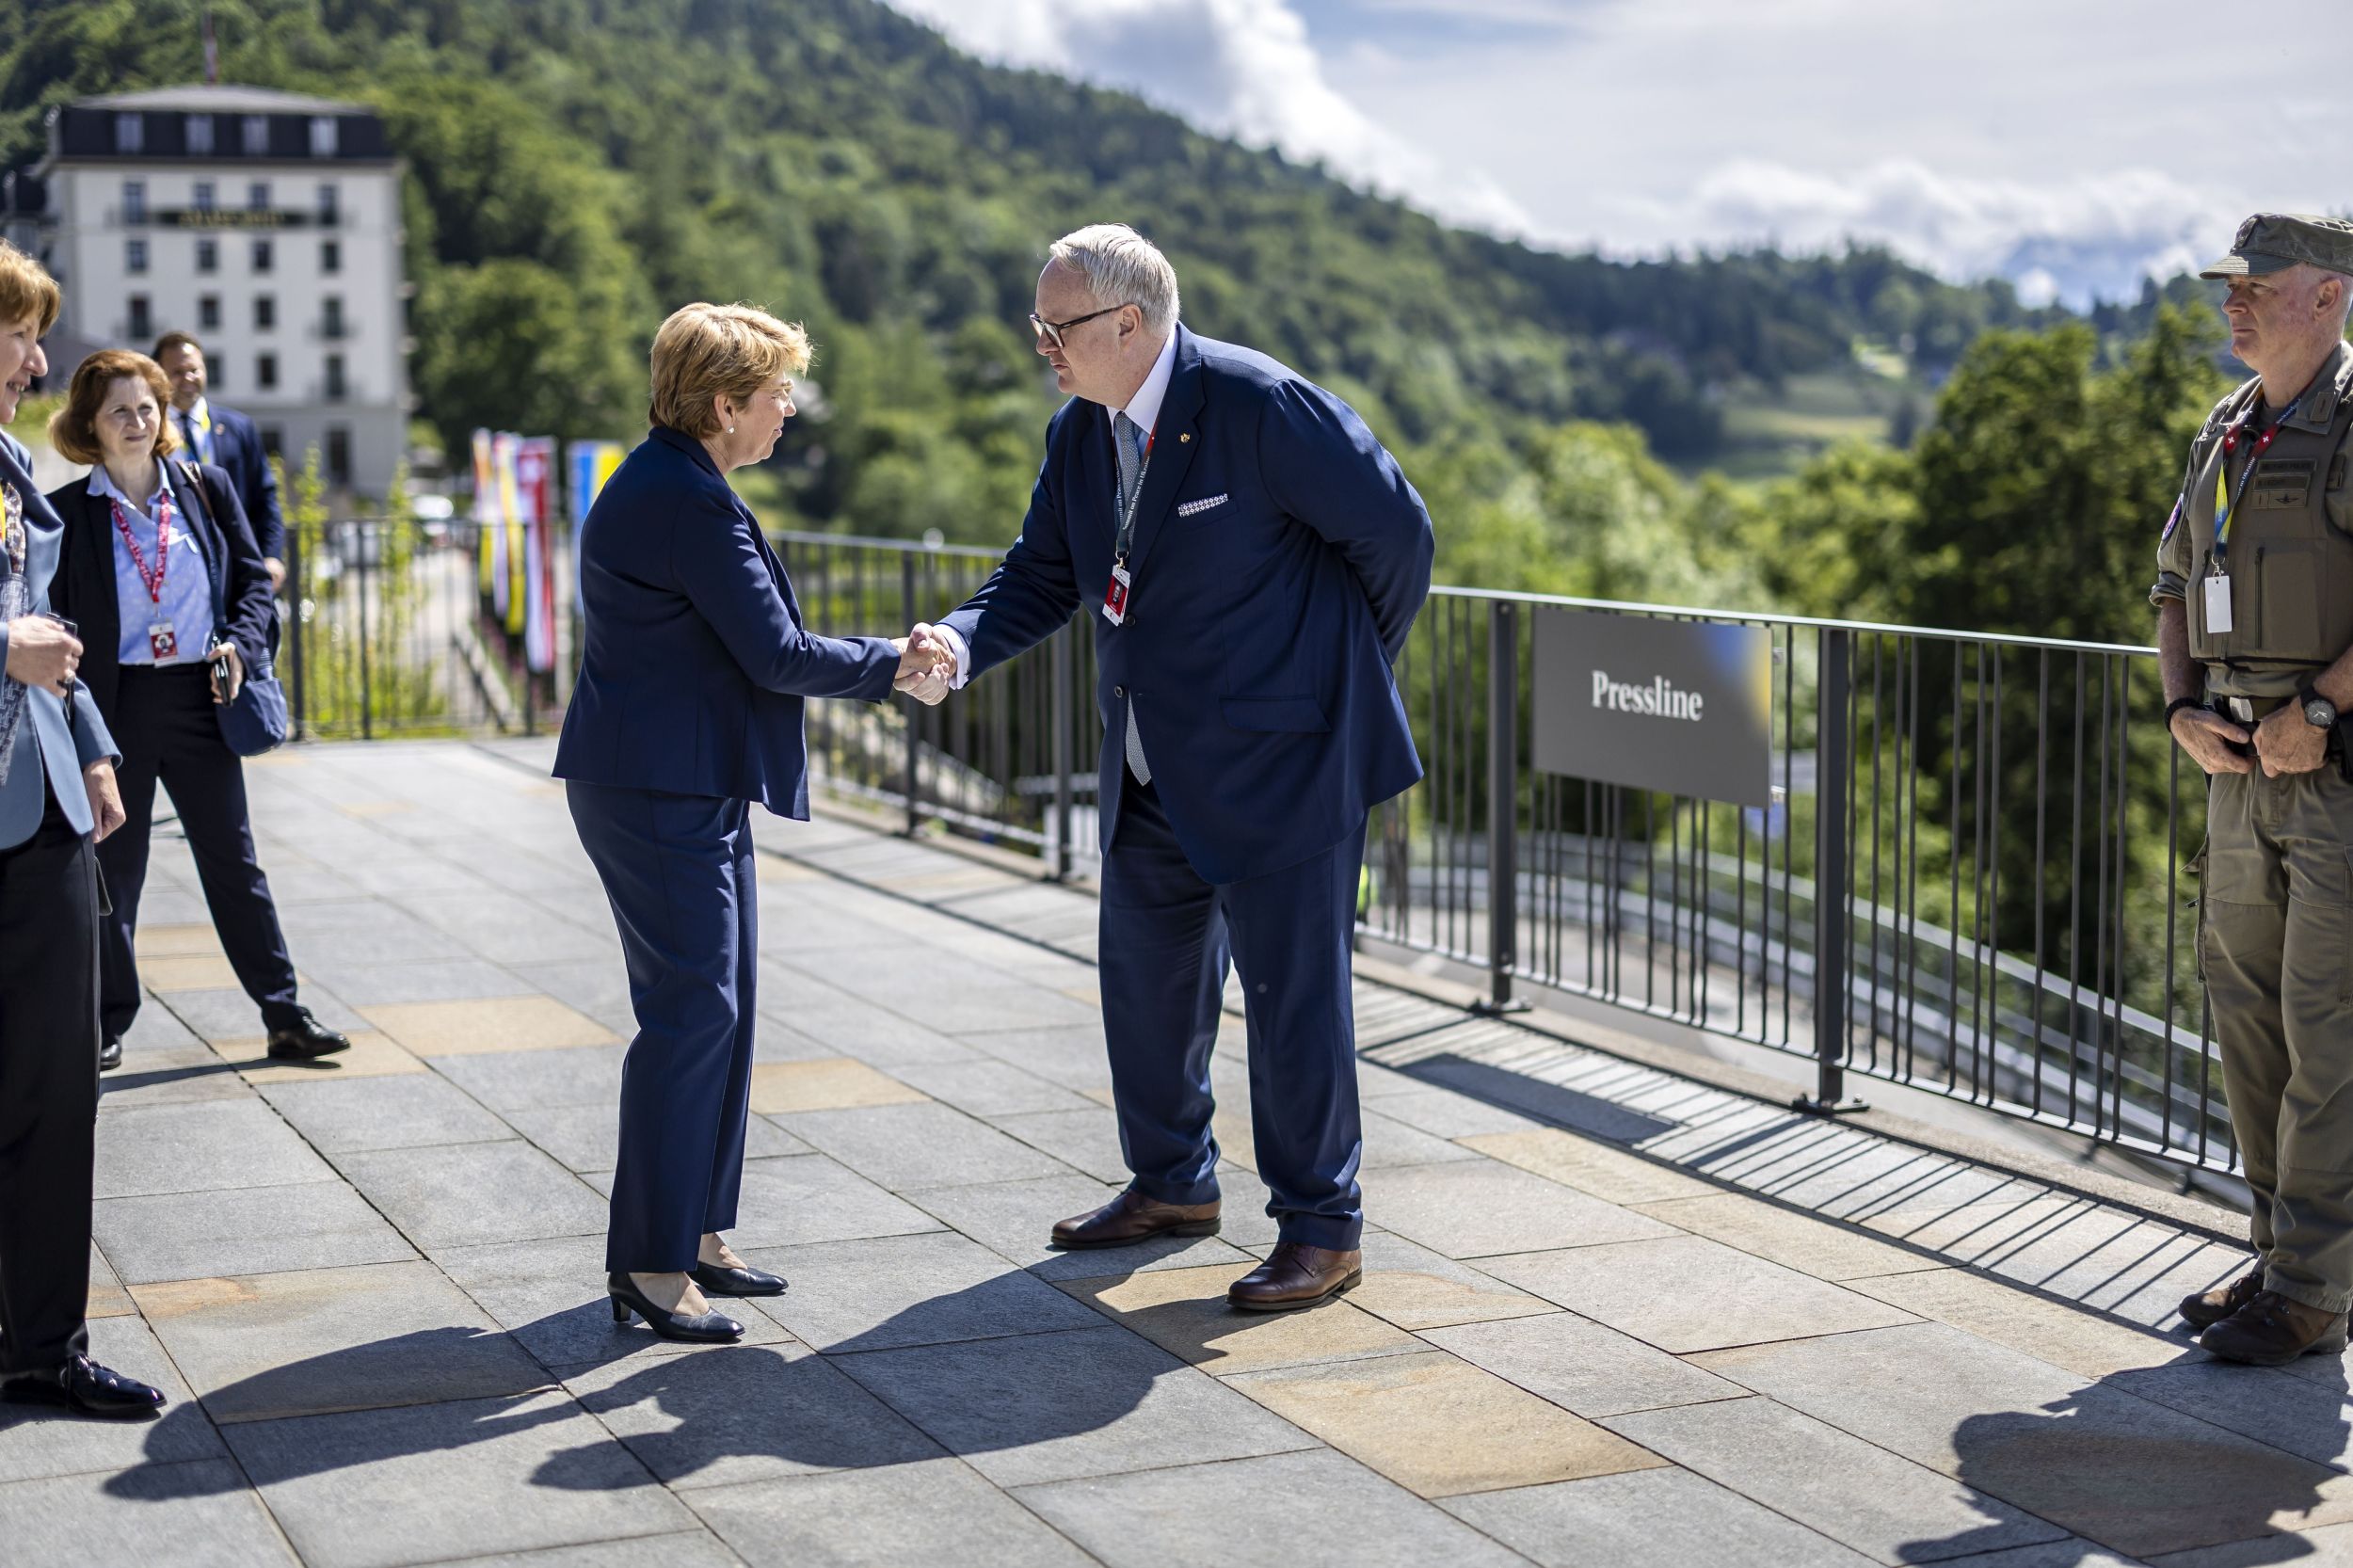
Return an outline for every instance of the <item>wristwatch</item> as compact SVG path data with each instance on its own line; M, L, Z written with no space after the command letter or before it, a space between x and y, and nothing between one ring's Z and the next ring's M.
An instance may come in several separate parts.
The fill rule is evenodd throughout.
M2307 723L2314 728L2326 729L2332 728L2339 722L2339 712L2335 704L2309 683L2299 688L2297 696Z

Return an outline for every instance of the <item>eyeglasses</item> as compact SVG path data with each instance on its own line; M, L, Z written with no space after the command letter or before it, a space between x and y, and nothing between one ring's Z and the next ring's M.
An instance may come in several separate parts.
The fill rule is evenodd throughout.
M1125 303L1106 308L1058 323L1046 321L1034 312L1029 314L1028 319L1039 343L1057 351L1064 346L1064 335L1069 328L1129 307Z

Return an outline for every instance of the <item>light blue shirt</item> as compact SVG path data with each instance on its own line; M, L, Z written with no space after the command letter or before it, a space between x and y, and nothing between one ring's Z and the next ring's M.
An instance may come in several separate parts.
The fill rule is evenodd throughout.
M123 665L184 664L202 662L215 622L212 589L205 556L175 497L169 555L159 605L152 600L119 529L112 524L114 572L121 628L118 663ZM117 504L152 573L155 568L158 522L163 497L170 491L167 482L144 506L124 496L102 465L90 471L91 492ZM172 658L157 661L151 646L150 628L162 619L171 622L177 646Z

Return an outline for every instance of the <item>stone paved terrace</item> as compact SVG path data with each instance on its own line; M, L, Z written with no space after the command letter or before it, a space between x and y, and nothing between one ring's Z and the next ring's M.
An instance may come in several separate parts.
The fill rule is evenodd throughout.
M1121 1177L1096 1016L1088 899L844 822L763 823L762 1026L740 1247L793 1282L740 1347L684 1351L613 1326L599 1291L603 1196L627 1010L611 923L537 745L299 747L254 768L256 821L310 1000L358 1042L331 1069L269 1066L208 929L183 847L162 840L142 938L153 998L100 1112L95 1353L171 1391L169 1415L144 1429L0 1415L0 1562L158 1564L1883 1564L2353 1563L2345 1368L2220 1368L2162 1327L2171 1299L2233 1269L2219 1232L1891 1140L1380 985L1363 984L1369 1277L1345 1302L1285 1318L1233 1316L1221 1291L1273 1239L1252 1172L1239 1024L1220 1058L1229 1221L1220 1240L1061 1256L1040 1246L1048 1221L1101 1199Z

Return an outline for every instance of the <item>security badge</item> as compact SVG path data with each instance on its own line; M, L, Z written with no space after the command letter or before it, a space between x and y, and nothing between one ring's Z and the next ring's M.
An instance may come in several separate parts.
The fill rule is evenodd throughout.
M1105 592L1102 613L1109 623L1116 627L1124 624L1132 577L1125 563L1115 561L1112 568L1110 581Z
M4 549L11 570L21 572L24 565L28 537L24 519L24 505L21 494L12 483L0 483L0 549Z
M154 661L159 664L170 662L177 656L176 632L173 624L168 618L152 622L146 630Z
M2229 634L2233 629L2232 607L2231 579L2227 574L2211 573L2202 579L2205 631L2214 635Z

